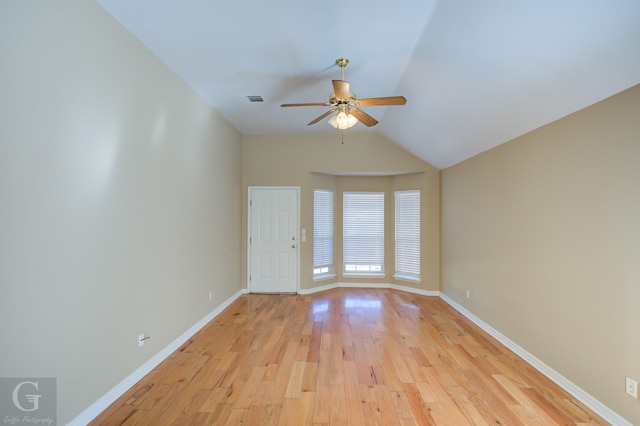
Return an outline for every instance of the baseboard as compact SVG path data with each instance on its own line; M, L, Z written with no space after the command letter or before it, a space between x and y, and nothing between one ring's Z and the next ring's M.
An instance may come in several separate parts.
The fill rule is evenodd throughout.
M319 286L309 289L299 289L298 294L304 295L317 293L320 292L330 290L338 287L339 286L335 283L330 283L332 284L328 284L320 286Z
M167 346L138 368L109 391L72 420L68 425L75 426L83 426L89 423L147 374L169 356L179 348L196 333L217 316L241 295L247 293L246 288L239 291L222 303L211 312L191 327Z
M601 417L612 425L627 426L633 426L632 424L595 398L527 351L473 314L465 308L441 292L440 296L444 301L501 343L559 386L584 404Z
M426 296L439 296L439 291L435 291L419 289L407 286L403 286L389 283L360 283L338 282L308 289L303 289L299 290L299 294L311 294L323 291L325 291L337 288L388 288L406 292L418 294Z

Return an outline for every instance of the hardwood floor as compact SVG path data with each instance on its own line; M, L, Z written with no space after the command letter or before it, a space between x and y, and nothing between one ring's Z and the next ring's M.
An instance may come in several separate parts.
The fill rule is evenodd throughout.
M393 290L361 289L338 289L311 295L245 295L241 297L95 419L92 424L127 425L141 424L157 425L236 424L259 425L519 425L524 424L603 425L607 423L437 297L427 297Z

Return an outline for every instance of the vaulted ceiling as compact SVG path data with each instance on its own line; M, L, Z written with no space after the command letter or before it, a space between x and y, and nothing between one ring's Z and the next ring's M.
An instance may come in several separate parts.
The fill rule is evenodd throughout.
M217 1L195 0L97 0L100 4L243 134L270 134L320 132L340 132L323 120L311 126L306 124L329 109L323 106L280 108L281 103L327 102L332 91L331 79L340 79L340 68L334 63L338 57L350 58L344 74L358 98L401 95L407 97L407 105L362 108L381 122L370 129L360 123L343 133L375 131L436 167L445 168L640 83L640 0L398 0L344 0L340 1L260 0ZM261 96L264 102L250 102L248 96Z

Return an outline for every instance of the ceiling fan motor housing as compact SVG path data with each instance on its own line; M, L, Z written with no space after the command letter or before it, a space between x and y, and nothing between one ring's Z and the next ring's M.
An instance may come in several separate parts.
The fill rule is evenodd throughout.
M347 104L348 105L354 105L357 98L356 99L356 94L352 92L349 92L349 96L348 100L344 100L340 101L336 98L336 96L334 92L332 92L329 99L329 103L333 105Z

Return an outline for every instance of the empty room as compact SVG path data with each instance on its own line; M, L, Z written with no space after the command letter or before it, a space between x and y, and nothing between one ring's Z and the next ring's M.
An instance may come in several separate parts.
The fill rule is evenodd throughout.
M2 0L0 6L0 414L3 424L472 425L504 424L640 425L640 190L640 3L636 0L501 1L437 0L322 2L244 2L88 0Z

